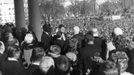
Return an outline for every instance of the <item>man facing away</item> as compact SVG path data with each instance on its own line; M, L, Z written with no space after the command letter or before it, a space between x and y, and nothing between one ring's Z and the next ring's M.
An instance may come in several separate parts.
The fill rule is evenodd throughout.
M9 46L7 49L7 56L8 56L7 60L4 61L1 66L2 75L27 75L27 74L23 66L19 61L20 60L18 60L20 56L20 52L21 52L19 48L20 47L14 46Z

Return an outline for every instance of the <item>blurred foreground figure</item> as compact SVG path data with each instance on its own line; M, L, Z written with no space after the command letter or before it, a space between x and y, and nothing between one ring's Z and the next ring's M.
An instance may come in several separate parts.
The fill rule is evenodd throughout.
M26 71L23 66L20 62L19 59L21 50L20 52L20 49L16 46L10 46L6 49L8 50L7 53L8 57L6 61L3 62L1 67L2 75L27 75Z
M54 72L55 64L53 58L49 56L46 56L42 58L38 69L35 70L32 75L55 75L55 70Z
M96 48L96 45L94 41L96 39L94 39L92 31L89 31L86 35L87 44L84 48L80 49L79 58L79 62L78 60L79 66L80 71L81 69L81 75L98 75L98 71L99 65L97 65L97 62L101 63L102 62L103 62L102 58L100 56L100 50L99 50L97 46Z
M68 57L64 55L61 55L61 48L60 47L56 45L52 45L50 48L50 51L47 53L54 59L55 65L55 75L68 75L70 71L70 63Z
M33 47L32 55L30 59L31 63L28 68L29 75L33 75L35 71L39 69L40 61L41 63L42 58L46 55L43 48L39 47L35 47L34 49Z
M99 36L99 32L97 28L93 28L92 30L94 38L94 43L96 47L96 49L97 47L99 51L100 50L101 57L105 60L106 60L106 52L107 54L106 45L106 40L102 38Z
M1 63L5 60L7 56L4 52L5 52L5 46L3 42L1 40L0 43L0 65L1 67Z
M129 58L128 67L127 71L133 74L134 74L134 65L133 67L134 63L134 48L131 50L127 51L128 56ZM133 40L134 43L134 36L132 40Z

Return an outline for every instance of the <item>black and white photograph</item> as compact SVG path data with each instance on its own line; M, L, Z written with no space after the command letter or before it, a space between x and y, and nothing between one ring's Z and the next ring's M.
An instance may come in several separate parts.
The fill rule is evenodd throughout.
M0 0L0 75L134 75L134 0Z

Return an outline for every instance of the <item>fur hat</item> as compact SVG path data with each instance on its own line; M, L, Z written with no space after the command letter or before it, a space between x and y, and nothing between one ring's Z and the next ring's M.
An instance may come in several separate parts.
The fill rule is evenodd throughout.
M117 35L123 35L123 30L121 28L117 27L114 29L114 34Z
M43 72L47 72L52 66L55 67L55 64L53 58L49 56L44 56L46 57L43 57L40 63L40 68Z
M15 38L14 38L11 40L6 41L8 42L8 45L14 45L19 46L19 41Z
M115 63L111 61L107 60L104 65L105 66L104 73L107 75L118 75L118 68L116 67L116 63Z
M76 62L77 58L76 54L72 52L68 52L67 54L66 52L66 55L70 60L74 62L75 60Z
M113 52L110 56L110 60L111 58L113 62L120 64L121 73L122 72L123 72L127 69L128 65L128 61L129 59L126 53L127 52L121 51L117 51Z
M59 57L61 52L61 48L59 46L55 45L51 45L50 48L50 50L48 52L49 55L55 58Z
M41 47L36 47L34 48L33 49L32 54L31 59L30 57L31 62L39 61L43 58L42 57L46 55L46 54L43 48Z
M61 48L57 45L51 45L50 48L50 52L49 50L50 53L59 54L61 53Z
M60 72L64 72L68 71L70 67L70 63L68 58L66 56L62 55L63 56L58 57L56 62L55 63L57 67L57 68Z

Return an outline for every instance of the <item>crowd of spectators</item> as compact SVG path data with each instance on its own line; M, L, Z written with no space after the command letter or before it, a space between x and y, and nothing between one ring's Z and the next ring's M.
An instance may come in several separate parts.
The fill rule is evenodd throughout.
M134 18L127 19L123 18L124 19L114 20L116 21L108 20L104 20L88 19L83 20L85 19L69 19L61 20L61 22L57 21L52 22L51 24L54 30L53 34L54 32L55 34L55 29L56 29L59 23L63 23L64 24L66 28L66 32L71 34L73 31L73 27L75 26L79 26L81 28L81 32L85 34L86 32L92 28L97 28L99 30L100 36L106 39L108 40L106 41L111 41L111 36L114 29L114 28L119 27L124 31L124 35L123 36L128 40L127 44L131 47L134 47L134 42L133 44L132 39L134 35L134 25L133 27L134 23Z
M134 19L125 19L114 21L107 20L105 21L101 21L93 19L89 20L80 20L82 19L76 20L72 19L67 21L62 21L62 25L55 22L51 23L46 23L42 26L43 32L42 30L41 41L38 41L38 40L35 34L31 29L29 25L27 28L29 29L23 28L17 28L11 23L6 23L3 27L1 24L0 29L0 74L3 75L133 75L134 73L134 66L133 68L134 62L133 60L134 56L134 25Z

